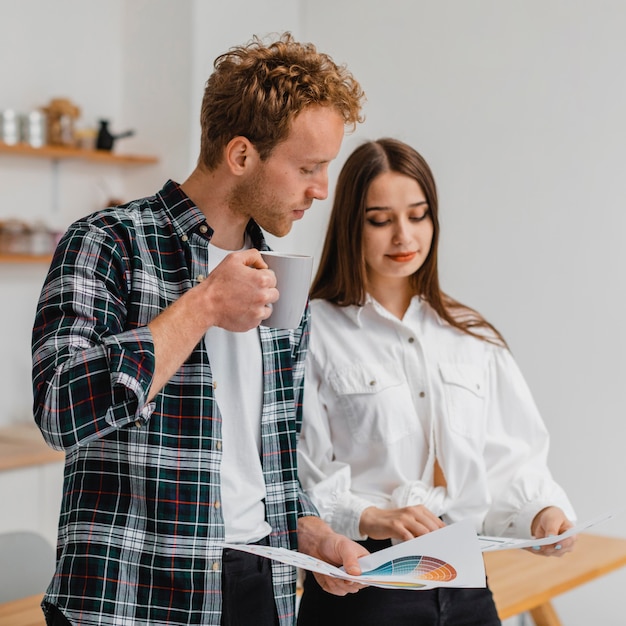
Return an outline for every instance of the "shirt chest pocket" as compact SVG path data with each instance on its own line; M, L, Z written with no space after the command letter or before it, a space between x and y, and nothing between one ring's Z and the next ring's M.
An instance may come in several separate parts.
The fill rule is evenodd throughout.
M446 417L451 429L464 436L483 439L484 435L485 385L485 376L483 367L474 364L454 363L439 363L439 370L443 385L443 390L446 406Z
M336 405L330 413L330 418L340 430L347 427L354 441L362 443L375 442L392 443L418 430L420 426L413 404L408 383L404 374L395 363L386 363L373 366L358 364L341 368L331 373L329 383L335 399Z

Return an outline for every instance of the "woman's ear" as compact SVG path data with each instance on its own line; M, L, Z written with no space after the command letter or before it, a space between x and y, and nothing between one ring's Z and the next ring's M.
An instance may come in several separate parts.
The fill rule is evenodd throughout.
M245 136L236 136L228 142L225 148L225 163L233 174L237 176L243 175L256 165L259 159L259 155L251 142Z

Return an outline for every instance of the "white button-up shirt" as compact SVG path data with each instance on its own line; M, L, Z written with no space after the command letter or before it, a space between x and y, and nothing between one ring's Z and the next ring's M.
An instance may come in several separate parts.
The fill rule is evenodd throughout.
M471 519L478 533L530 537L530 526L535 514L548 505L560 506L571 520L576 516L566 495L553 479L547 465L549 436L527 386L509 350L470 336L446 324L420 297L414 297L402 321L394 317L370 297L364 306L339 307L322 300L313 300L311 336L305 378L303 427L298 450L300 480L324 518L337 531L355 539L365 539L358 530L362 511L372 505L386 509L422 504L449 523ZM444 471L447 487L433 486L435 457Z

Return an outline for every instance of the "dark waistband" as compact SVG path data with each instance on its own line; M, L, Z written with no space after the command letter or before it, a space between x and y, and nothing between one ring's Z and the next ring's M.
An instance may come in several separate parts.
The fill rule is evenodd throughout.
M387 548L392 546L392 542L391 539L377 540L369 538L365 540L356 542L363 546L371 553L379 551Z

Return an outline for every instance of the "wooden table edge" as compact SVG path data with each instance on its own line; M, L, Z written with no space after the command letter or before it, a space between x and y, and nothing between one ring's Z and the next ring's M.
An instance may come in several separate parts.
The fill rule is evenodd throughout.
M612 572L626 565L626 551L609 563L589 569L588 571L575 576L565 582L546 586L544 591L534 594L533 596L498 609L498 616L503 620L537 608L549 605L551 611L551 600L559 595L573 590L585 583ZM626 545L626 539L593 533L580 533L579 537L586 537L610 540L614 539ZM542 557L538 556L534 558L556 558L554 557Z

